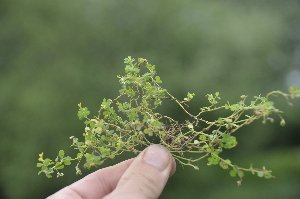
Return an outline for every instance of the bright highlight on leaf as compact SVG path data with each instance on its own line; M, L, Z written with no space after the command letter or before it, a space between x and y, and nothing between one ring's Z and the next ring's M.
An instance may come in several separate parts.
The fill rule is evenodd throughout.
M160 86L163 80L157 74L155 65L148 64L148 60L142 58L134 59L129 56L124 59L125 67L125 74L118 77L121 88L117 97L113 99L103 99L97 116L89 118L90 112L88 108L79 103L78 118L84 121L85 127L83 131L83 138L69 137L72 141L71 146L78 151L76 157L65 156L64 150L60 150L54 160L43 157L43 152L38 155L38 162L36 166L40 168L39 174L44 173L49 179L55 172L58 178L64 174L59 171L74 161L78 162L75 167L77 174L81 174L80 165L88 169L102 165L108 159L112 159L125 152L136 154L140 153L141 147L146 147L152 144L159 143L168 149L176 160L183 165L191 166L195 169L199 169L195 162L207 159L207 165L218 165L223 169L228 169L230 176L239 178L236 184L241 185L245 172L249 172L260 177L273 178L270 170L255 168L251 165L248 169L232 164L231 160L222 158L220 154L225 150L234 148L238 143L234 133L239 129L261 118L264 123L278 121L271 117L272 113L279 117L281 126L285 126L285 121L282 117L280 112L269 99L273 95L282 95L290 105L289 99L300 97L300 90L293 86L289 90L289 94L278 91L272 91L264 97L260 95L253 98L245 95L237 96L237 102L233 103L226 101L222 102L219 91L206 95L209 106L205 106L198 109L198 113L192 114L188 109L187 103L193 99L195 94L189 92L181 101ZM164 103L169 103L183 111L186 115L186 120L181 123L166 115L160 114L156 109ZM213 120L205 120L205 113L216 111L221 109L225 110L229 114ZM140 71L146 71L143 75Z

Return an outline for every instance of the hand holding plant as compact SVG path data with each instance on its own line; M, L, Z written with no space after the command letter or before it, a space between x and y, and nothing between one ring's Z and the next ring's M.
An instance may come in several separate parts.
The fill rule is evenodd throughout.
M254 120L262 119L263 123L275 120L269 116L275 114L280 118L280 123L283 127L286 124L279 111L269 99L273 95L282 95L290 105L289 99L293 99L300 96L300 90L294 86L290 88L288 94L278 91L269 92L265 97L260 96L255 96L249 104L245 100L250 98L242 94L240 101L232 104L228 102L224 105L218 106L218 102L221 98L219 92L206 95L210 105L206 107L201 107L198 113L194 115L187 111L187 103L192 100L195 94L190 93L182 100L176 98L165 89L160 86L162 82L161 78L157 75L155 65L148 64L148 60L140 58L136 61L130 56L123 61L126 64L124 76L117 76L122 87L119 91L119 95L114 99L103 99L100 109L97 116L93 118L89 118L90 111L80 103L79 106L78 116L80 120L84 119L85 126L84 137L84 141L81 141L77 138L71 135L72 145L78 152L76 157L65 156L64 151L60 150L58 156L54 161L43 157L43 153L39 154L39 163L36 165L41 168L39 174L43 172L50 178L55 171L58 177L64 175L59 171L66 165L70 165L72 161L77 161L76 167L76 174L82 174L79 165L85 159L83 167L88 169L94 166L103 164L104 160L111 159L125 152L132 152L136 154L142 152L139 148L149 146L156 143L159 143L168 149L172 155L180 164L191 166L197 169L196 162L207 157L208 165L218 165L224 169L229 169L229 173L232 177L237 176L239 177L238 185L240 185L245 171L248 171L261 177L272 178L271 171L263 167L263 169L253 168L252 165L248 168L243 168L234 164L228 159L223 159L220 155L224 149L229 149L235 147L238 143L233 133L242 127L251 124ZM163 101L175 103L186 113L187 119L182 124L168 116L155 112L156 108L162 105ZM210 121L203 119L204 114L222 109L226 109L229 113L227 117L220 117L216 120ZM197 158L193 159L189 154L198 154ZM148 70L142 75L141 73L144 67Z

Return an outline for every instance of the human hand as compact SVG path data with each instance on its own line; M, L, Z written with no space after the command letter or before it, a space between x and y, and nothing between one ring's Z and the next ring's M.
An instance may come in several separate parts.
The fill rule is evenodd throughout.
M68 186L48 197L48 199L92 199L96 198L115 199L121 198L124 199L128 198L133 199L143 199L158 198L166 184L169 177L175 172L176 168L175 160L167 150L162 145L152 145L148 147L136 157L107 168L101 169L92 173L80 180Z

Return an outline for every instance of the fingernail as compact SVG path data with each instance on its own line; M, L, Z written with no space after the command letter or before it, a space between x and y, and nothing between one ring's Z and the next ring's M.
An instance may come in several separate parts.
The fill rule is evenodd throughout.
M156 144L148 147L146 150L143 158L145 162L154 166L160 170L164 170L167 166L169 162L169 155L166 148L158 144Z

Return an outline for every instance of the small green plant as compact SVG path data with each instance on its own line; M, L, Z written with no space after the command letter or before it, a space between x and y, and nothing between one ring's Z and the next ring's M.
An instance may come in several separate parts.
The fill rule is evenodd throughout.
M85 126L84 137L84 141L79 141L79 139L73 136L69 137L72 141L71 146L78 150L77 156L73 158L66 156L63 150L59 151L58 155L54 161L48 158L43 158L43 153L39 154L37 166L41 168L38 174L45 173L47 177L51 178L53 173L57 173L57 177L64 175L59 171L66 165L70 165L72 161L77 161L76 167L76 174L82 174L79 166L83 159L86 159L83 167L89 169L93 166L101 165L105 160L110 159L125 152L132 152L136 154L140 153L142 148L155 143L159 143L167 148L175 159L182 165L188 165L198 169L195 163L200 160L207 158L207 165L218 165L224 169L229 169L229 173L232 177L239 176L238 186L240 185L245 171L250 171L251 173L268 179L274 177L270 170L254 168L243 168L234 164L228 159L223 159L220 155L223 149L229 149L235 147L238 143L233 133L242 127L251 123L255 120L262 118L262 123L271 122L275 120L269 116L276 113L279 117L281 126L285 126L285 122L280 113L282 112L274 107L274 103L268 99L272 95L280 95L284 96L290 105L289 98L293 99L300 96L300 90L294 86L289 89L289 95L280 91L275 91L268 93L265 97L255 96L248 106L245 101L248 96L242 95L239 102L232 104L228 102L225 105L217 106L220 96L219 92L206 95L210 105L209 106L200 108L198 114L194 115L187 111L187 103L193 99L195 93L188 93L184 99L180 100L171 95L168 91L160 86L162 82L161 78L156 74L155 65L150 65L146 59L140 58L136 61L130 57L124 59L124 63L126 64L124 76L117 76L122 87L119 94L114 100L104 98L97 115L93 119L88 118L90 111L80 103L79 106L78 116L80 120L84 119ZM157 107L162 105L162 100L174 102L186 113L188 120L181 123L169 117L154 111ZM208 121L202 118L202 115L208 112L216 111L224 108L230 115L226 117L220 117L216 120L212 121ZM200 155L195 159L187 156L191 153ZM140 73L145 67L147 71L143 74Z

